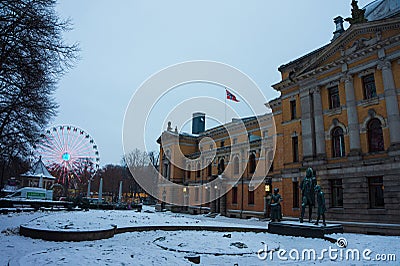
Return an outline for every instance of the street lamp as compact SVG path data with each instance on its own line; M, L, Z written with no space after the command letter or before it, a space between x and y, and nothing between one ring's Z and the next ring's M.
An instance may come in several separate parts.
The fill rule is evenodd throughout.
M265 181L265 188L264 205L264 217L267 218L269 213L269 208L268 203L271 197L272 183L272 182L271 178L267 178Z

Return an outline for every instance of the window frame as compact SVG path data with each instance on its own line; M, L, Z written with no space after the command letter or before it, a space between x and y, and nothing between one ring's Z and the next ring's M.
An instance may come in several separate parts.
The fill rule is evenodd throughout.
M257 163L256 162L256 155L253 153L252 152L249 156L249 173L252 174L255 172Z
M232 187L232 204L238 204L238 191L237 187Z
M297 112L296 108L297 108L296 100L291 100L290 103L290 112L291 120L293 120L297 118Z
M292 158L293 162L299 162L299 151L298 136L293 136L292 139Z
M384 145L384 140L382 124L380 120L376 118L373 118L368 122L367 127L367 132L368 150L370 153L375 152L380 152L385 150ZM379 127L372 128L373 123L378 123Z
M338 158L345 157L345 148L344 131L340 126L336 126L338 127L333 128L331 132L332 146L332 157L334 158ZM339 149L338 151L336 150L337 146L337 142L338 140ZM337 134L335 134L339 129L341 132Z
M372 209L383 209L385 208L384 197L384 192L383 177L381 176L376 176L372 177L368 177L368 187L369 203L369 207ZM380 192L382 197L378 199L380 200L377 200L377 195L378 197L380 196L376 194ZM381 201L381 203L377 203L377 201Z
M375 79L374 73L372 73L362 76L362 82L364 98L366 100L374 98L377 96L376 88Z
M234 175L238 175L240 170L239 160L238 156L235 156L233 160L233 171Z
M255 203L255 190L250 191L250 188L248 191L248 205L254 205Z
M340 98L339 87L337 86L332 87L328 88L329 105L329 109L335 109L340 107L341 106L340 102ZM334 101L333 97L337 97L337 101Z
M328 181L330 181L331 195L331 207L336 208L343 208L343 180L341 179L332 179Z

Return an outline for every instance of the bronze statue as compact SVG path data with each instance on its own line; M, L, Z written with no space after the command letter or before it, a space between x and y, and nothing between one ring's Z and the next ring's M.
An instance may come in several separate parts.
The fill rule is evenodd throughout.
M300 223L303 223L303 220L306 206L310 207L309 208L309 221L311 224L312 220L312 209L314 205L315 207L315 196L314 189L316 185L316 178L312 169L313 168L308 168L306 171L306 175L304 179L302 181L300 185L300 188L302 192L302 207L301 212Z
M318 225L320 217L321 215L323 220L323 225L326 226L325 218L325 214L326 208L324 194L322 191L320 186L316 184L315 189L317 196L317 202L318 206L317 215L317 220L314 225Z
M283 200L281 196L278 192L279 192L279 190L278 188L274 188L274 193L271 197L270 201L271 211L271 221L273 222L277 220L279 222L281 221L282 217L281 207L280 202Z

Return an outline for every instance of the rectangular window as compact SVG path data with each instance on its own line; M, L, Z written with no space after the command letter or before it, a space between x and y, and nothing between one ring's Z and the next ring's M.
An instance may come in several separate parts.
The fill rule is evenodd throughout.
M195 201L199 201L199 188L197 187L195 187Z
M237 138L234 138L233 141L233 145L236 145L237 143Z
M248 205L254 205L254 190L252 191L249 190L248 193Z
M330 109L332 109L340 107L340 102L338 86L336 86L328 89L329 93L329 99Z
M238 195L237 192L237 187L233 187L232 190L232 204L237 204Z
M296 109L296 102L297 101L293 100L291 101L290 102L290 106L291 118L292 120L297 118Z
M330 180L331 188L331 206L334 207L343 207L343 194L342 179L333 179L335 180Z
M298 142L298 137L296 136L294 137L292 137L292 144L293 158L293 162L298 162L299 160Z
M293 189L293 208L299 208L299 182L297 181L293 181L292 185Z
M370 74L363 77L362 78L363 87L364 91L364 95L365 99L370 99L376 97L376 90L375 83L374 74Z
M381 177L370 177L369 179L368 177L369 191L370 208L384 208L384 193L383 178Z

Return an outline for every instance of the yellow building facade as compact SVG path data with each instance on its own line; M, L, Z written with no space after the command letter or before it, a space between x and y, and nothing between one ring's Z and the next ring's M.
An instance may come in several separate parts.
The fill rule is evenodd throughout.
M212 187L189 192L170 192L178 197L186 198L186 207L180 209L194 213L205 212L217 212L230 217L268 217L268 193L278 187L283 198L282 211L285 217L299 218L301 209L301 193L299 186L308 166L314 169L318 183L324 191L327 208L327 220L362 222L364 227L356 226L351 231L364 232L393 232L393 228L400 223L400 76L400 6L387 0L373 2L362 9L358 9L357 2L353 1L352 17L347 19L351 24L345 31L342 17L334 18L336 29L333 38L329 43L314 51L279 67L282 80L272 87L280 93L280 97L269 102L272 113L257 117L262 119L273 119L276 127L274 133L276 148L273 154L270 149L263 150L264 129L255 123L257 118L242 119L246 127L250 148L243 150L235 149L244 139L232 139L221 126L207 130L199 135L180 134L171 130L164 131L163 143L159 139L161 159L160 170L164 177L181 184L203 184L218 178L224 178L231 187L228 192L216 200L199 206L195 203L216 193ZM201 153L215 150L216 156L192 165L186 165L185 170L169 165L165 154L181 151L189 158L195 158ZM228 166L233 168L237 161L244 171L234 184L228 179L235 176L233 170L221 177L222 170ZM257 178L263 180L263 185L253 190L249 177L253 175L254 165L260 166ZM179 144L168 143L168 135L179 136ZM207 141L200 141L206 137L213 139L214 147ZM173 196L163 193L163 199ZM376 223L390 224L380 226Z
M303 176L306 168L311 167L315 170L318 182L324 190L327 208L327 219L357 222L399 224L400 220L400 178L400 120L399 113L400 91L400 26L399 7L393 9L392 1L375 1L363 9L366 21L358 22L355 15L358 11L353 9L352 25L346 30L343 29L343 21L341 17L335 18L336 31L330 43L279 68L283 79L272 87L281 93L280 97L270 102L277 125L277 131L282 133L281 141L278 141L278 154L283 154L283 158L275 157L274 165L273 183L282 188L284 200L284 215L296 217L300 216L301 196L298 192L299 177ZM369 229L366 224L365 232L373 232L377 228ZM391 229L381 227L380 232Z

